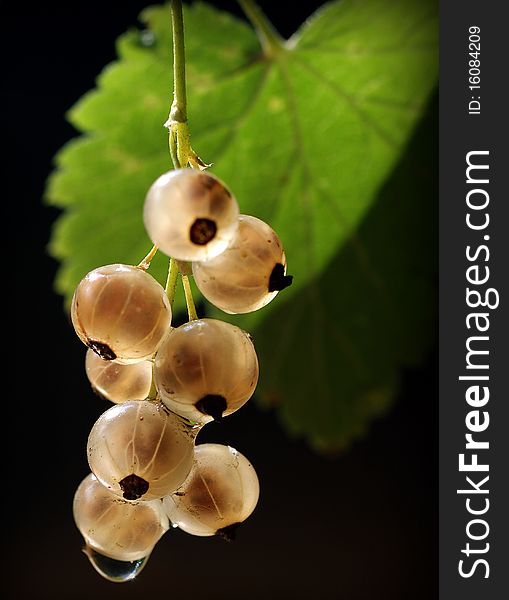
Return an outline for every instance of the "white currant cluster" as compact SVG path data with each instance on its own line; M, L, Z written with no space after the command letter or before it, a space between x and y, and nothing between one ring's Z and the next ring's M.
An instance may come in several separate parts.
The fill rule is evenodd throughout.
M72 300L71 317L77 335L88 347L84 366L93 390L115 404L100 416L90 431L86 450L91 473L80 483L74 498L74 520L85 541L85 551L96 570L111 581L127 581L138 575L156 544L171 525L197 536L219 535L231 540L235 528L253 512L259 497L259 482L254 468L239 451L221 444L195 444L198 433L205 424L229 415L244 405L255 392L259 371L257 355L250 334L227 322L210 318L194 319L178 327L171 327L172 307L165 289L146 271L149 265L111 264L89 272L77 286ZM239 214L238 203L222 182L208 173L186 168L165 173L153 183L145 199L144 218L146 230L156 247L175 260L189 262L198 288L210 302L228 313L246 313L263 307L291 282L281 242L270 226L257 218Z

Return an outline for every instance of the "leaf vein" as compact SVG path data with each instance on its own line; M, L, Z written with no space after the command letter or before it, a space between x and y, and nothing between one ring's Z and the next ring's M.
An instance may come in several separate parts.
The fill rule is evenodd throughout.
M334 82L331 81L319 71L318 71L305 60L297 55L294 55L298 62L303 67L319 81L326 86L340 99L347 102L350 107L367 127L372 129L376 133L380 139L395 150L399 146L396 140L387 132L365 111L359 106L355 98Z

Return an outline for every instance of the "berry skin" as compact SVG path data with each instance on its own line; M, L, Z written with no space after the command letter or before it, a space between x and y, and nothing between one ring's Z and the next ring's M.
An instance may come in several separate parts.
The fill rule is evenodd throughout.
M247 313L257 310L268 304L281 290L291 284L292 278L286 274L286 260L281 241L271 227L258 218L246 215L240 215L238 232L227 249L220 255L206 262L194 262L192 267L196 285L207 300L225 312L230 314Z
M119 403L131 400L142 400L147 398L150 391L152 380L152 362L147 360L129 364L121 364L117 362L104 360L89 348L86 353L85 368L87 376L95 392L107 400L115 403Z
M186 418L203 424L213 419L217 420L234 412L247 402L254 392L258 380L259 370L257 355L253 344L248 334L236 326L219 320L206 318L193 320L170 331L164 340L155 358L154 367L154 381L162 402L172 411Z
M73 511L75 522L87 545L101 554L113 559L123 561L135 561L145 558L152 550L157 542L169 528L169 523L160 500L154 500L147 502L130 502L122 500L102 485L93 474L88 474L78 487L74 496Z
M219 444L199 444L195 450L195 463L189 476L177 492L163 498L164 507L171 522L187 533L198 536L208 536L219 535L227 539L232 539L235 528L249 517L255 508L259 497L259 482L255 469L243 455L232 447Z
M79 338L105 360L116 360L122 363L137 362L151 357L159 346L171 323L171 307L163 287L150 275L138 267L120 264L113 264L100 267L88 273L77 286L73 298L71 309L72 322Z
M177 489L188 475L193 463L194 443L196 432L189 427L176 415L169 413L160 403L138 400L115 405L102 414L93 426L89 435L87 447L88 462L91 470L100 482L112 492L128 500L150 500L160 498Z
M193 169L186 168L167 172L162 175L152 184L145 199L143 215L146 230L153 243L169 256L182 261L207 260L222 253L231 241L237 230L239 210L237 202L223 183L211 174Z

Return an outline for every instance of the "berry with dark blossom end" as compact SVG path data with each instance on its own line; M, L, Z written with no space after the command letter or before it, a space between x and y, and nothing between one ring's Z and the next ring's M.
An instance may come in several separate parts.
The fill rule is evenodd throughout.
M153 373L155 386L163 403L172 411L192 421L203 423L219 419L236 411L247 402L254 392L258 381L259 369L256 351L249 335L241 329L229 323L216 319L205 318L193 320L170 331L164 340L155 357Z
M141 559L148 555L161 537L169 528L169 523L160 500L154 500L146 502L129 502L122 500L101 484L92 473L82 480L75 493L73 504L73 513L75 522L87 545L97 551L113 559L125 561L133 561Z
M238 231L228 248L218 256L205 262L194 262L192 266L196 285L207 300L225 312L233 314L251 312L262 308L274 299L278 292L292 284L292 277L286 274L286 259L281 240L270 226L256 217L240 214Z
M146 231L152 240L165 254L181 261L209 260L223 252L230 243L237 230L239 210L237 202L224 183L210 173L192 169L186 168L170 171L163 174L152 184L145 198L143 215Z
M71 313L72 322L78 337L104 360L115 360L122 363L134 363L151 357L159 346L171 323L172 311L164 288L150 275L141 268L123 264L111 264L94 269L81 280L76 289L72 300Z
M197 445L195 451L195 463L189 476L177 492L164 498L163 503L171 523L186 532L198 536L211 536L216 535L230 541L234 538L238 526L248 518L255 509L259 496L259 481L255 470L245 456L230 446L209 443Z
M189 474L193 461L195 432L176 415L168 412L162 404L151 401L139 400L115 405L103 413L92 427L88 438L87 451L90 469L101 483L111 491L126 500L150 500L160 498L177 489Z

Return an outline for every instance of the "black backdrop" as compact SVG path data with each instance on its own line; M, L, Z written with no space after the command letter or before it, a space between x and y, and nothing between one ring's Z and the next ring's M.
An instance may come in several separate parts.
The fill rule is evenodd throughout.
M108 407L91 393L83 368L84 349L69 326L60 298L51 291L56 265L45 249L57 211L41 204L41 197L54 153L77 132L64 120L64 113L93 83L103 65L114 59L114 38L136 22L137 16L148 1L110 2L90 1L73 3L2 2L2 81L3 163L8 184L2 202L8 210L3 229L9 239L4 251L4 376L10 384L3 430L8 454L2 469L6 557L1 585L11 599L89 599L186 597L192 600L228 600L233 598L383 600L435 598L437 579L437 479L436 358L434 353L422 370L404 373L404 387L392 412L374 424L368 436L339 458L323 458L312 453L302 441L289 440L272 413L262 413L252 401L222 425L212 427L200 440L232 444L250 457L260 475L262 494L257 508L232 544L213 538L195 538L174 530L161 540L138 580L121 586L100 579L81 551L81 538L72 521L72 499L76 486L88 472L85 451L86 437L97 416ZM260 3L285 37L290 34L321 2L301 2L285 9L275 3ZM213 3L241 15L234 1Z

